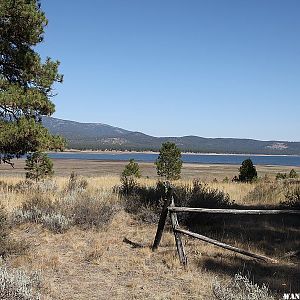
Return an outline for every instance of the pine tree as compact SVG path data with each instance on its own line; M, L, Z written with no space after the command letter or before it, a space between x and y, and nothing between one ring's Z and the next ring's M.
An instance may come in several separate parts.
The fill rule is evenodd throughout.
M141 175L138 163L135 162L134 159L130 159L129 163L126 165L121 175L121 177L122 189L123 193L128 194L132 193L137 186L136 178L140 178L142 176Z
M33 48L43 41L44 29L48 22L45 15L42 11L38 0L1 0L0 11L0 162L9 163L12 158L18 158L29 152L63 149L64 143L62 138L50 134L47 129L43 127L41 120L41 116L45 115L49 116L53 114L55 109L54 105L50 100L54 95L52 86L56 82L62 82L63 77L58 72L59 61L53 61L48 57L43 63L40 56Z
M31 179L38 181L54 174L53 168L53 164L49 157L44 153L40 152L36 152L27 156L25 170L27 171L26 174L26 178Z
M244 182L251 182L255 179L257 178L257 172L255 167L251 159L247 159L243 161L241 166L239 169L239 181Z
M158 158L155 163L158 175L165 178L167 180L176 180L180 178L181 170L182 166L181 153L180 149L177 147L175 143L169 142L167 142L162 144L159 154Z
M296 171L294 170L296 169L291 169L291 171L289 173L289 178L294 178L292 179L297 178L298 178L298 175Z

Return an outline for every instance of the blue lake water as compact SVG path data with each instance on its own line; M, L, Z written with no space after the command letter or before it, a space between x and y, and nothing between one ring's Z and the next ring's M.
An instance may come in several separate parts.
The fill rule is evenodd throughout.
M187 163L204 164L241 164L242 161L250 157L254 164L259 165L271 165L294 166L300 166L300 156L273 156L269 155L264 156L246 155L232 155L194 154L183 154L182 157L183 162ZM59 159L76 159L89 160L112 161L128 161L129 159L133 159L138 162L154 162L157 158L159 154L147 153L129 153L131 152L123 153L72 153L65 152L61 153L52 153L48 155L52 158Z

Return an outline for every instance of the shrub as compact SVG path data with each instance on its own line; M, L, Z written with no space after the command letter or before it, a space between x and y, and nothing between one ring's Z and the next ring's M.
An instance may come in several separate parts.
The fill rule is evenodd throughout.
M103 199L96 198L85 194L82 194L74 201L72 205L65 209L68 211L68 215L73 216L73 223L82 227L87 228L93 227L100 228L108 224L117 211L119 211L119 207L112 203Z
M229 183L229 178L227 176L221 181L224 183Z
M287 191L285 194L285 201L281 202L281 206L289 208L293 208L300 209L300 185L296 185L298 186L289 186Z
M0 206L0 256L2 256L6 255L8 246L8 227L7 216L5 211L3 207Z
M276 300L270 293L269 289L264 285L260 286L250 281L249 278L240 274L236 274L233 280L227 285L222 285L219 281L215 281L213 285L213 292L216 299L221 300L259 300L263 299Z
M145 201L141 201L141 198L140 198L136 195L132 196L130 196L125 199L124 203L124 207L125 211L133 215L134 218L139 221L149 224L157 224L158 222L161 210L161 206L157 203L160 201L156 201L155 200L156 204L150 204Z
M0 188L3 190L7 190L5 191L11 192L22 193L32 189L33 183L34 182L26 180L24 181L19 181L18 183L14 184L8 184L5 182L0 182Z
M210 188L207 184L202 183L199 179L194 179L192 188L190 190L188 194L189 194L187 201L188 206L192 207L209 208L224 208L232 206L234 204L230 199L229 195L225 193L224 192L214 188Z
M137 220L148 223L157 223L160 213L163 202L162 199L165 195L165 187L162 182L158 181L156 186L152 187L138 186L129 194L123 193L122 189L119 190L120 194L122 198L125 211L132 214Z
M293 169L292 168L289 174L289 178L290 178L294 179L299 177L299 176L295 170Z
M247 159L243 161L241 166L239 169L239 181L244 182L251 182L257 178L257 172L255 167L251 159Z
M43 199L37 196L23 203L22 207L15 210L13 218L16 223L30 222L37 223L41 224L47 228L57 233L62 233L68 229L72 225L73 221L72 219L68 218L60 213L56 205L51 202L51 201L47 199Z
M40 281L38 273L34 273L30 276L26 274L21 270L9 270L4 266L0 266L0 299L7 300L37 300L41 299L39 293L36 291L39 287Z
M202 183L199 179L194 179L192 187L188 186L177 190L175 192L178 200L176 204L180 206L184 206L200 208L230 208L234 207L234 201L231 201L229 195L220 190L210 187L206 184ZM223 224L224 220L228 218L228 216L224 215L205 214L205 218L199 218L199 214L191 213L185 213L179 215L179 220L195 230L198 225L213 224L217 229L217 226Z
M254 189L249 192L245 197L245 200L247 200L264 203L268 201L266 200L271 200L279 198L283 190L283 186L281 184L275 183L270 183L263 181L257 184Z
M58 187L57 183L53 180L45 180L38 182L32 187L35 189L39 192L46 193L53 193L57 192L58 188Z
M288 177L286 173L277 173L275 178L277 179L275 180L280 180L287 179L287 177Z
M3 207L0 206L0 260L2 256L2 258L4 258L8 255L13 254L19 254L24 252L27 247L27 244L23 242L21 243L14 240L9 236L10 230L10 225L7 219L7 215Z
M67 186L67 191L69 192L73 192L82 191L86 189L88 185L88 184L87 180L83 178L78 176L79 175L74 172L72 172L69 179Z
M27 171L26 174L26 178L28 179L32 179L36 181L38 181L45 178L53 175L54 173L53 168L53 164L51 160L46 153L43 153L39 151L37 151L27 156L25 170Z
M164 183L159 181L155 187L138 187L135 192L129 195L123 195L125 210L135 216L140 220L150 223L157 222L160 214L166 192ZM207 185L202 183L197 179L195 179L192 186L188 185L174 186L173 188L176 205L193 207L216 208L230 207L234 204L230 199L228 194L226 194L222 191L208 187ZM179 214L178 216L181 221L188 223L198 222L199 218L195 218L195 214L189 214Z

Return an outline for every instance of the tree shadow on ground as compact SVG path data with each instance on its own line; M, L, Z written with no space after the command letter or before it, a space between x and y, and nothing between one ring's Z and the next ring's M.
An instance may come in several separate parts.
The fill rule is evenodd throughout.
M260 285L265 284L274 292L281 294L284 292L298 292L300 289L300 271L299 264L268 264L246 259L239 257L222 256L217 258L205 257L199 261L199 266L204 269L219 274L226 274L233 277L235 274L240 273L249 277L256 283Z
M247 273L259 284L265 283L269 286L271 290L280 293L285 292L298 292L300 289L300 259L299 255L300 245L300 215L221 215L195 214L192 218L188 225L190 230L215 239L253 252L258 252L278 260L279 264L271 264L261 263L241 257L227 255L227 250L221 249L222 253L221 257L215 259L209 258L204 255L199 264L206 269L217 273L234 275L239 272ZM263 207L250 207L240 206L239 209L260 209ZM272 207L271 209L279 209L279 207Z

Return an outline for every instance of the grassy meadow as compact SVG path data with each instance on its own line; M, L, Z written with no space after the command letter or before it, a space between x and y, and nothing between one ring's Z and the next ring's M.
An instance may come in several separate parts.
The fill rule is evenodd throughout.
M133 195L125 196L121 193L119 176L126 163L120 162L109 162L62 160L55 160L56 175L50 180L36 183L25 183L24 178L23 161L16 162L15 169L0 164L1 224L1 256L0 278L5 279L8 288L15 299L80 299L245 299L245 291L255 291L257 299L281 299L283 292L300 291L299 247L300 243L299 217L271 216L226 217L201 215L194 216L186 215L179 218L180 224L202 234L254 252L269 256L277 260L275 264L263 263L188 237L183 237L188 258L188 266L185 270L179 262L172 232L168 223L161 244L157 252L152 252L151 247L155 235L161 204L155 197L157 178L152 164L141 164L142 178L138 180L139 191ZM254 184L222 182L224 177L232 178L237 173L238 166L206 165L183 165L182 179L175 183L185 206L199 201L198 206L207 205L207 197L211 197L216 205L227 205L240 208L286 208L297 204L299 193L299 182L275 181L275 173L288 172L290 167L258 166L258 173L262 179ZM200 178L200 191L195 189L193 178ZM79 176L70 177L71 171L75 171ZM298 173L300 168L295 168Z

